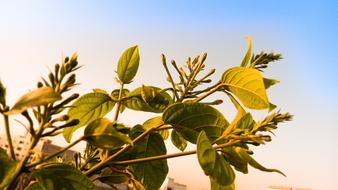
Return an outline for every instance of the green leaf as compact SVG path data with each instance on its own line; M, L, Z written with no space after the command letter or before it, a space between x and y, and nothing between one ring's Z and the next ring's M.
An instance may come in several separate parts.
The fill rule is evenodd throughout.
M156 127L160 126L165 127L167 127L167 125L165 125L163 121L161 116L157 116L159 117L156 117L149 119L143 123L143 128L146 130ZM163 130L155 131L158 133L162 136L163 140L166 140L168 138L169 134L169 130L167 129Z
M246 67L248 64L251 58L252 52L252 47L251 38L250 36L246 36L246 38L245 38L247 42L248 48L247 52L246 52L245 56L242 61L241 66L242 67Z
M266 168L260 164L249 155L245 149L238 147L236 147L235 150L243 160L244 160L253 167L259 170L267 172L276 172L284 176L286 175L280 171L276 169L272 169Z
M137 72L139 66L140 56L139 58L138 46L134 46L130 48L129 48L123 52L118 62L118 66L117 70L118 76L120 81L126 84L131 83Z
M21 97L15 104L9 112L7 112L8 115L13 114L17 114L22 112L32 107L44 105L55 102L56 101L61 99L61 97L59 93L55 92L53 88L49 87L41 87L26 94Z
M207 135L210 140L214 140L218 138L222 133L224 129L228 126L228 122L220 112L211 106L205 104L199 103L177 103L168 107L164 112L162 116L164 122L173 126L175 130L181 133L182 136L187 140L192 143L196 143L197 137L200 131L205 131Z
M236 170L241 172L245 174L249 173L248 172L248 163L240 157L240 155L235 151L233 147L228 147L230 148L226 148L222 149L223 154L225 158Z
M276 84L280 82L280 81L274 79L264 78L263 77L263 81L265 88L266 89L267 89Z
M175 130L172 130L171 135L171 141L174 145L175 146L180 150L183 152L187 146L187 141L183 138L181 134Z
M44 190L40 185L38 182L32 182L34 183L30 183L29 186L26 187L25 190Z
M241 117L239 121L237 123L234 129L238 129L242 131L249 131L254 127L255 123L255 121L253 119L251 114L250 113L246 113L245 115Z
M98 92L94 93L89 93L82 96L75 101L72 106L68 111L69 121L76 119L80 121L77 125L70 127L64 129L63 134L64 137L69 143L70 141L73 133L79 128L85 125L98 118L102 117L112 110L115 104L112 100L109 94L101 93L96 93Z
M228 185L224 186L219 184L214 180L211 178L210 177L211 189L212 190L235 190L235 183L233 183L230 185Z
M78 170L69 165L65 164L49 164L34 172L33 174L35 178L43 189L46 190L74 190L78 189L85 190L96 190L95 186L89 178L88 178Z
M269 107L269 104L262 76L258 70L251 68L235 67L228 70L223 74L222 78L222 82L228 89L230 91L239 98L243 105L251 109L265 109Z
M107 168L103 170L98 178L98 180L99 180L103 183L110 185L111 187L115 187L114 185L123 183L129 181L131 177L129 174L122 172L113 171L113 170Z
M126 135L116 130L116 125L120 125L122 124L117 124L111 123L108 119L104 118L100 118L91 122L86 128L84 132L84 136L87 141L91 144L96 146L97 147L105 149L111 149L118 148L122 146L127 143L132 144L132 142L130 138Z
M142 163L130 165L130 167L133 172L136 179L142 183L145 189L150 190L158 190L167 176L168 170L167 159L158 160ZM136 158L143 158L161 155L166 155L166 148L162 138L158 133L152 133L136 144L132 150L133 154ZM134 138L142 133L139 128L133 128L135 132L130 135Z
M212 145L209 140L204 131L201 131L198 137L197 142L197 155L199 163L201 166L203 170L206 175L210 175L213 171L215 166L216 158L216 151L212 146Z
M170 95L159 88L151 86L147 86L147 87L143 86L143 87L138 88L129 93L127 97L127 98L129 98L121 103L127 107L127 108L138 111L152 112L157 113L162 113L169 105L173 103L173 101ZM151 91L153 94L149 97L148 91ZM148 89L146 93L144 89Z
M0 148L0 189L4 189L5 187L9 185L9 183L13 180L15 172L17 166L17 162L10 159L4 149Z
M235 179L235 174L229 163L225 160L223 156L216 153L216 159L214 168L212 172L209 176L218 184L224 186L232 185Z

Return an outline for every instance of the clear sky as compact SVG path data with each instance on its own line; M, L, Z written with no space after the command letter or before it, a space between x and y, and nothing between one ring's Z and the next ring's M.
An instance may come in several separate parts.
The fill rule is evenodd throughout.
M236 183L239 190L263 190L269 185L281 185L310 188L321 190L333 190L337 188L338 154L338 83L338 3L334 1L215 1L139 1L135 0L117 1L41 1L0 1L0 78L8 88L9 102L13 103L22 94L33 88L40 76L46 76L49 67L60 60L61 56L78 52L80 64L85 65L78 73L78 81L82 84L74 90L84 94L94 88L110 90L119 87L113 82L114 72L119 56L123 50L135 44L139 45L141 57L141 65L134 84L127 86L132 88L143 84L161 86L167 85L164 81L163 69L160 62L160 53L165 53L169 59L173 59L182 64L187 56L193 56L204 52L208 53L207 63L209 68L216 68L218 76L229 67L239 65L246 48L244 37L248 35L252 36L254 52L258 53L260 50L279 52L283 54L284 59L269 68L265 75L279 79L281 83L269 91L270 99L280 106L281 110L290 112L295 115L294 121L281 125L271 143L255 149L255 158L266 166L280 169L287 174L287 178L271 173L265 173L251 169L248 175L238 174ZM190 190L209 189L208 179L199 167L194 156L187 159L170 159L170 175L179 182L188 184ZM133 113L132 117L121 117L122 122L132 124L142 122L144 116ZM20 126L12 126L17 135L21 131ZM229 104L220 108L224 113L228 111ZM64 144L63 139L57 139L57 143ZM169 146L170 152L177 151Z

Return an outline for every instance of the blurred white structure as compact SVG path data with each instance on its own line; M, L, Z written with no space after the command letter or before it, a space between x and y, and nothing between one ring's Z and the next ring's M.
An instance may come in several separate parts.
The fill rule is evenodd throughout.
M31 154L31 159L34 157L39 157L53 153L58 151L63 148L62 147L52 144L50 140L46 139L42 139L36 146ZM20 160L25 156L29 147L30 141L30 135L27 134L26 136L14 136L12 137L14 152L17 159ZM73 157L76 152L71 150L66 151L60 155L64 161L68 161L72 160ZM9 147L7 139L5 135L0 135L0 147L6 150L9 155Z

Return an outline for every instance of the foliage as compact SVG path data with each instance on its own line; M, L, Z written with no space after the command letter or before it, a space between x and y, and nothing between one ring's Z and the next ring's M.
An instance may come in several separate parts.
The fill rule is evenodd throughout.
M71 58L66 57L61 64L56 64L53 72L49 73L48 78L44 78L37 84L37 88L24 95L11 107L6 104L6 89L0 81L0 111L4 118L5 126L9 147L8 155L5 150L0 149L0 189L16 189L23 174L30 174L31 178L25 189L29 190L42 189L95 189L94 181L99 181L115 188L115 185L122 183L128 184L135 189L157 190L166 178L168 171L167 159L191 154L195 154L204 172L210 179L211 189L215 190L226 189L235 189L235 170L247 174L249 165L264 172L276 172L284 175L281 171L264 167L252 158L253 152L249 147L262 145L272 140L270 135L277 127L278 123L290 120L292 116L274 111L276 106L269 102L266 89L279 82L274 79L264 78L262 72L268 64L281 58L280 54L264 53L252 55L251 38L247 37L248 49L240 66L227 69L216 83L205 87L212 82L210 76L215 73L215 69L204 72L207 53L192 59L189 57L183 67L179 67L175 61L171 61L171 70L168 66L165 56L162 54L162 61L170 87L165 88L143 85L135 89L126 89L126 85L132 82L138 71L140 58L137 46L131 47L124 52L118 62L116 80L119 84L119 88L111 89L111 93L101 89L96 89L84 95L73 94L69 95L69 91L76 85L75 71L79 68L76 53ZM31 141L24 158L20 160L16 158L10 132L9 117L20 114L28 121L26 128L31 136ZM41 139L62 134L70 144L59 151L38 159L30 159L30 153ZM154 113L158 116L150 118L142 124L131 127L119 120L119 115L126 109ZM221 93L230 99L237 111L236 116L228 122L227 118L215 106L223 103L223 100L212 99L214 93ZM82 141L86 141L87 145L84 153L75 153L73 161L58 163L54 158ZM255 110L267 110L268 114L262 121L255 121L250 112ZM179 149L178 153L167 154L165 141L169 141ZM71 142L73 133L81 127L85 127L83 136ZM196 150L185 151L188 143L196 144ZM112 121L105 117L114 110Z

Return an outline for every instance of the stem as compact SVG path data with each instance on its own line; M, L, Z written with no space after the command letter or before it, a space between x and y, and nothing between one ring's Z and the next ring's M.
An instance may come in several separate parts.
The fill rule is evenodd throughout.
M85 175L90 176L94 174L97 170L101 170L108 162L110 162L116 158L120 155L126 152L129 148L133 146L134 145L131 145L136 143L142 139L154 130L162 126L163 126L163 124L156 127L150 129L144 132L140 135L134 139L132 144L127 144L127 145L118 151L114 154L110 156L105 160L103 160L99 163L91 168L87 171L86 170Z
M114 121L117 121L119 115L121 103L121 100L123 91L124 83L121 82L120 85L120 89L119 94L118 101L116 105L116 108L114 116Z
M162 59L162 63L166 71L166 72L168 75L170 82L171 83L174 90L174 94L177 100L178 98L179 100L179 97L176 90L175 84L169 70L167 66L166 60L164 55L163 54L161 55Z
M171 158L184 156L194 154L198 151L196 150L190 150L192 151L188 151L176 153L166 155L162 155L150 157L134 159L133 160L119 161L114 162L111 164L119 165L123 165L140 163L157 160L166 159ZM232 141L230 142L225 144L219 145L213 147L214 149L218 149L226 147L231 146L239 141Z
M6 134L7 139L10 151L11 158L14 160L16 160L15 155L14 149L11 137L9 124L9 120L8 115L3 115L4 119Z
M223 86L223 84L220 84L218 85L212 89L201 96L195 99L194 102L199 102L210 95L217 91L219 88Z
M216 69L213 69L210 71L203 77L195 83L192 87L193 88L197 87L200 83L213 74L214 74L215 70Z
M33 163L32 164L27 166L27 168L35 167L36 166L47 161L48 160L66 151L81 141L85 139L82 137L77 140L73 142L67 146L63 148L57 152L54 153L45 157L45 158L40 160L40 161Z

